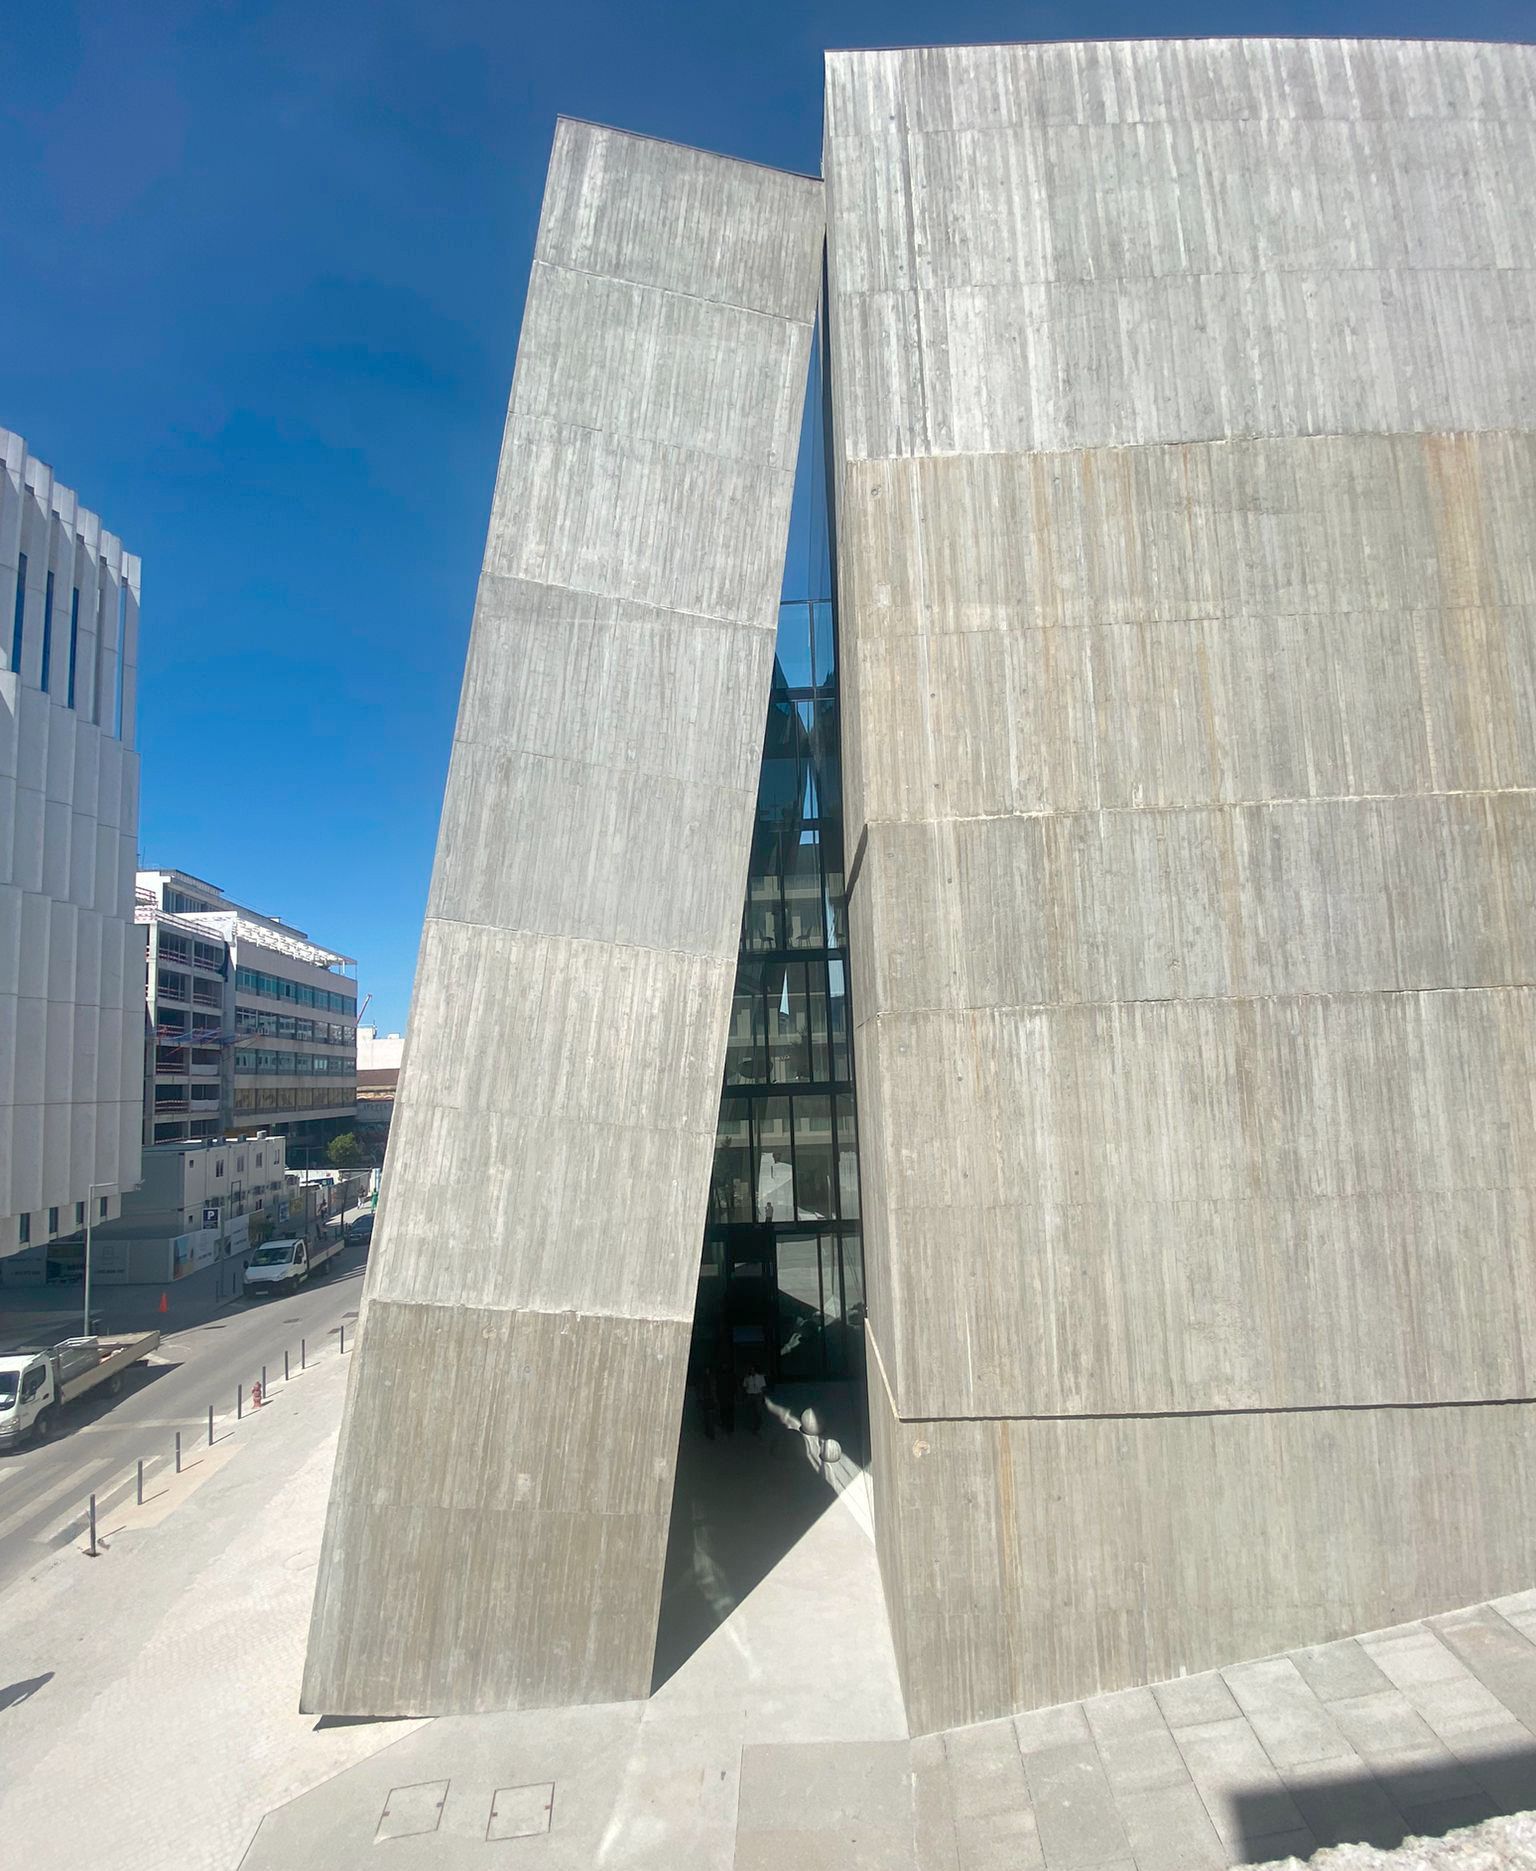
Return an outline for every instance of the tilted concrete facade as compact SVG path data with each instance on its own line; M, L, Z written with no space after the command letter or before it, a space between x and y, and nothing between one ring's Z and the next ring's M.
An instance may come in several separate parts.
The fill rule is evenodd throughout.
M1530 1092L1536 1061L1536 555L1536 53L1525 47L1240 41L840 53L829 58L826 163L848 842L879 1552L914 1729L962 1723L1378 1626L1525 1585L1536 1516L1536 1119Z
M708 1185L823 231L820 182L572 122L556 135L486 549L392 1136L321 1565L303 1697L308 1710L379 1715L609 1700L645 1694L650 1680L680 1407Z

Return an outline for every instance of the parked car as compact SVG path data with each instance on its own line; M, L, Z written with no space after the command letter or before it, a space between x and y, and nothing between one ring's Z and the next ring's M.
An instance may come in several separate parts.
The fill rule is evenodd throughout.
M345 1228L345 1239L348 1244L370 1244L374 1223L374 1216L370 1213L356 1218Z

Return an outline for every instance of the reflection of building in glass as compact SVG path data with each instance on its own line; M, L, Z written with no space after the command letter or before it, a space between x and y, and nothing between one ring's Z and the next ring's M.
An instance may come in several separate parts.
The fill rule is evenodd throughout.
M743 1361L758 1361L769 1374L785 1379L851 1376L862 1367L853 1345L863 1314L856 1122L850 1038L835 630L831 603L807 600L782 604L729 1032L695 1334L695 1358L715 1362L728 1378Z

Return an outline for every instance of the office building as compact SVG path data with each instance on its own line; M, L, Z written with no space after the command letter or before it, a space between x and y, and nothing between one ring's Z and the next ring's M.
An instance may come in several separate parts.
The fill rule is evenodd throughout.
M139 914L150 935L144 977L156 1055L143 1102L146 1139L155 1143L266 1131L286 1138L289 1163L299 1167L320 1159L330 1138L351 1126L356 1107L356 989L353 959L314 942L301 930L227 899L218 887L179 869L157 869L138 872Z
M136 981L140 938L133 923L133 877L137 854L139 759L134 747L141 563L13 433L0 429L0 602L5 620L0 627L0 1278L41 1276L50 1242L118 1213L121 1195L138 1182L145 1019Z
M910 1722L923 1732L1326 1641L1523 1588L1536 1524L1536 1405L1531 1404L1536 732L1536 218L1536 49L1514 45L1227 41L856 51L828 56L824 184L579 124L558 127L527 301L311 1634L305 1706L373 1716L612 1699L647 1693L682 1391L690 1358L866 1373L876 1545ZM822 436L832 546L826 696L772 657L798 405L824 255Z

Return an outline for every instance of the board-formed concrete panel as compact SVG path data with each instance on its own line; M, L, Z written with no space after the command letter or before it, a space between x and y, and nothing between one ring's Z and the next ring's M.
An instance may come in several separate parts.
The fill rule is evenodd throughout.
M680 1404L708 1185L823 230L819 182L567 121L555 140L484 560L391 1142L320 1569L303 1706L335 1714L433 1713L623 1699L649 1686Z
M1530 1412L1536 1203L1528 1088L1536 1069L1536 737L1536 250L1527 203L1536 180L1536 54L1526 47L1240 41L833 54L828 67L829 294L850 907L869 1308L894 1452L880 1512L882 1557L914 1720L958 1723L1344 1631L1377 1617L1368 1582L1416 1527L1468 1513L1486 1547L1433 1533L1389 1610L1411 1616L1516 1586L1532 1526L1528 1487L1492 1511L1493 1449ZM1105 1554L1139 1540L1148 1632ZM1256 1541L1255 1590L1240 1589L1220 1550ZM1022 1570L990 1570L1020 1528L1038 1540ZM1187 1605L1160 1587L1194 1569ZM1358 1494L1360 1510L1297 1513Z

